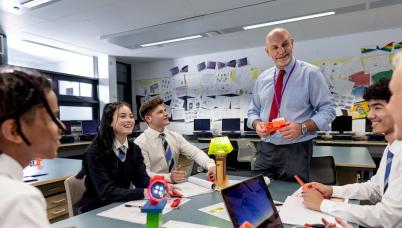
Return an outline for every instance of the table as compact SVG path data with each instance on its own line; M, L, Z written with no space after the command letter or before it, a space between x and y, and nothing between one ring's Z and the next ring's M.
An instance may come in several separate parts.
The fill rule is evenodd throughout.
M222 202L222 198L220 192L216 192L190 197L190 201L183 205L178 209L164 215L164 223L170 220L175 220L224 228L229 227L233 227L231 223L227 221L213 216L200 211L198 209L221 202ZM106 228L115 227L124 228L145 227L145 225L132 223L124 221L98 216L96 214L120 205L122 203L113 203L106 206L59 222L51 225L58 228L74 225L80 228L87 228L91 227L102 228ZM287 196L291 194L301 186L294 182L289 182L272 180L268 187L271 194L274 199L275 200L283 202ZM245 179L242 177L230 176L230 179ZM285 225L285 227L294 227L289 225Z
M92 142L88 141L81 141L79 142L69 143L61 144L59 147L57 156L60 158L76 157L80 157L81 156L85 153L86 149Z
M47 210L48 218L51 222L55 222L64 219L68 217L67 201L64 184L64 180L73 175L77 174L81 170L82 162L81 160L58 158L53 159L43 159L41 165L48 174L36 177L35 176L36 181L28 183L36 187L41 191L45 198L47 206Z

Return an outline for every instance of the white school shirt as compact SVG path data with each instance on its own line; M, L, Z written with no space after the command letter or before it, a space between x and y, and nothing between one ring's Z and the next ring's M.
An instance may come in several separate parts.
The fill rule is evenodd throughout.
M40 191L36 188L26 183L22 182L23 174L23 169L19 163L9 156L3 153L0 156L0 227L11 228L46 228L50 226L47 216L45 199Z
M133 141L141 148L144 159L144 163L148 174L151 178L157 175L162 175L170 182L171 182L168 164L167 164L165 155L165 151L160 137L161 132L159 132L149 127L139 136ZM183 138L183 136L175 132L168 130L166 127L163 132L172 152L173 157L175 164L178 164L178 159L180 154L184 155L188 158L194 161L205 169L216 166L214 160L209 158L207 154Z
M329 200L325 200L321 203L320 208L321 211L332 215L340 217L354 223L367 227L402 227L402 141L394 141L391 145L387 146L383 154L378 171L370 180L364 183L359 183L342 186L333 186L333 197L347 198L361 200L369 200L376 205L357 205L334 202ZM388 182L388 188L384 194L384 179L388 149L394 154L392 162L390 174Z

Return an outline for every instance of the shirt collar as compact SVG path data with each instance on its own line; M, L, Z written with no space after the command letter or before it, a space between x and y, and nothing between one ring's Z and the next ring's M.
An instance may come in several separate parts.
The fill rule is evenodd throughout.
M166 135L168 130L167 129L166 127L165 127L163 132L160 132L155 130L150 127L149 126L146 130L151 137L155 138L159 138L161 133L164 133Z
M393 155L401 156L402 158L402 141L399 140L395 140L389 147L389 152L390 150Z
M128 149L128 141L126 136L124 143L122 144L116 139L114 139L114 149L117 150L123 145L125 149Z
M296 61L295 56L294 58L293 56L291 61L285 69L284 69L286 73L286 76L289 75L290 72L292 68ZM277 74L280 70L280 69L275 66L275 67Z
M23 175L23 168L18 162L8 155L3 153L1 154L0 155L0 175L2 175L10 177L11 179L18 180L22 181Z

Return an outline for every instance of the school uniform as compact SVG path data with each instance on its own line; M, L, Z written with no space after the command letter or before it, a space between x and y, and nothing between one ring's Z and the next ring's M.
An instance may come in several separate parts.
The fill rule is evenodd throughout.
M2 153L0 155L0 227L37 228L45 228L50 227L46 211L46 202L41 192L36 188L26 183L22 182L23 174L23 167L15 160L6 154Z
M83 161L83 168L86 175L85 182L86 190L79 204L80 205L79 212L85 212L91 210L116 202L123 202L142 199L144 198L144 189L148 187L150 179L147 174L140 148L132 142L127 140L122 144L115 140L112 148L104 148L97 139L90 145L85 154ZM131 184L136 188L130 188Z

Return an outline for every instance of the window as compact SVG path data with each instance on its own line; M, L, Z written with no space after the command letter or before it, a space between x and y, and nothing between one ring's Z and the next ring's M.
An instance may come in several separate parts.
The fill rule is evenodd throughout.
M60 120L92 120L93 118L93 108L91 107L70 106L69 106L61 106L59 107L60 111Z
M76 96L87 97L92 97L92 84L88 83L72 81L59 80L58 82L59 84L59 94L62 95Z

